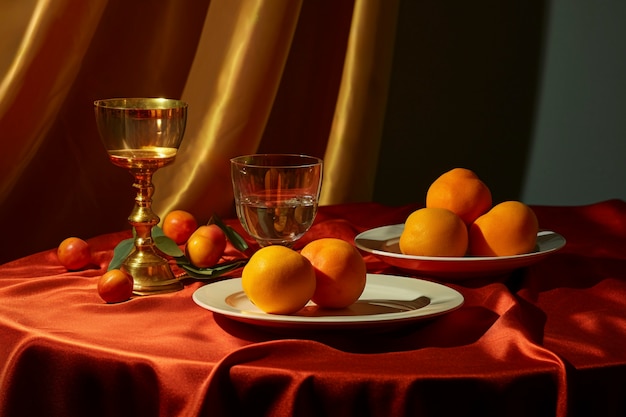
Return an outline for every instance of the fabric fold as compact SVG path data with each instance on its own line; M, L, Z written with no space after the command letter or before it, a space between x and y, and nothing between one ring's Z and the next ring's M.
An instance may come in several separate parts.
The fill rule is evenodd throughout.
M226 415L390 415L546 415L564 417L583 415L592 410L602 414L619 413L626 405L619 389L626 367L623 346L626 324L623 313L626 278L622 248L626 233L621 227L626 205L620 201L607 201L584 207L534 207L542 226L561 232L568 242L563 249L535 265L498 277L442 281L464 295L464 305L457 310L429 320L371 331L347 328L317 331L305 328L278 329L238 322L203 309L192 301L192 294L205 283L189 279L180 292L131 299L120 304L106 304L97 296L96 280L105 271L116 244L129 236L129 231L104 235L88 240L94 249L94 264L83 271L67 271L58 263L54 248L0 266L0 415L19 415L19 411L69 417L88 414L113 415L209 415L221 411ZM308 239L336 235L351 242L360 230L401 222L414 206L391 207L366 203L323 206ZM386 265L369 253L365 257L368 271L440 281ZM131 408L117 402L104 403L108 397L129 398ZM223 220L244 234L236 218ZM238 256L230 246L226 256ZM608 212L619 219L604 218Z

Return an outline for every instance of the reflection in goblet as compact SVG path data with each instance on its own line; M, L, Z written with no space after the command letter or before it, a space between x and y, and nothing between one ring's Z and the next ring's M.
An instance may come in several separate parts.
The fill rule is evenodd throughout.
M101 139L113 164L128 170L133 175L136 192L135 205L128 219L135 232L135 248L122 264L121 268L125 270L134 278L134 294L144 295L175 291L182 289L183 285L173 274L166 259L160 254L153 241L151 231L160 221L159 217L151 210L152 196L154 192L152 177L156 170L174 161L185 131L187 112L187 104L178 100L155 98L121 98L94 101L96 120Z
M243 156L231 159L231 172L236 208L239 220L247 232L262 246L277 244L291 247L311 226L317 211L322 179L322 160L311 156L284 154L259 154Z

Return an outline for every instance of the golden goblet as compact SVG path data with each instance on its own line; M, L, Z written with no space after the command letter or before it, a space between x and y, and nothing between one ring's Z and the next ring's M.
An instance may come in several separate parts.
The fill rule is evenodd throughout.
M134 294L145 295L176 291L183 288L182 283L174 276L167 261L156 247L152 237L152 228L159 223L160 219L151 209L152 198L154 191L152 176L156 170L174 161L185 131L187 114L187 103L178 100L159 98L116 98L94 101L95 113L99 134L113 164L128 170L134 178L133 186L136 190L135 205L128 219L135 232L134 249L123 262L121 268L130 274L134 281Z

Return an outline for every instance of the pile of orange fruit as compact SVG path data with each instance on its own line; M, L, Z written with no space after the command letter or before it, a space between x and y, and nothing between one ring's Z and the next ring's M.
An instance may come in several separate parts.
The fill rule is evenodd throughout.
M355 302L361 295L366 285L366 266L363 258L356 248L346 241L335 238L323 238L308 243L300 252L284 246L266 246L254 253L242 271L242 289L251 302L264 312L272 314L291 314L296 313L312 301L320 307L338 309L347 307Z
M417 210L409 215L399 241L400 250L404 254L418 256L442 256L447 257L480 256L492 257L517 255L531 252L535 249L538 230L538 220L532 209L527 205L519 201L507 201L493 205L491 192L488 186L471 170L464 168L455 168L439 176L430 186L427 192L425 207Z

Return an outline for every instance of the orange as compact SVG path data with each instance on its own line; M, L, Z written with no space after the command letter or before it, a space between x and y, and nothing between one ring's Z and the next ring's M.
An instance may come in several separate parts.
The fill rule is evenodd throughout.
M166 215L162 224L162 228L164 235L175 241L176 244L180 245L185 243L197 228L198 224L194 216L189 212L182 210L173 210Z
M463 168L455 168L439 176L430 186L427 192L426 199L426 207L431 208L445 208L457 214L468 226L477 218L488 211L492 205L492 198L490 189L485 185L473 171Z
M315 269L316 281L316 288L311 300L319 306L327 308L342 308L347 307L357 301L365 288L366 280L366 264L359 251L351 244L344 240L336 238L322 238L310 242L301 250L301 254L309 260Z
M267 313L274 314L293 314L305 306L311 298L315 290L316 282L315 273L312 265L304 256L292 249L282 246L266 246L254 253L242 271L242 285L244 293L258 308Z
M532 209L520 201L506 201L496 205L488 212L480 217L469 227L469 254L473 256L508 256L529 253L535 249L538 227L538 220Z
M468 247L468 234L466 226L459 216L447 209L439 208L422 208L413 212L407 219L399 241L400 250L404 254L416 256L429 256L438 257L442 256L453 257L460 257L465 255Z

